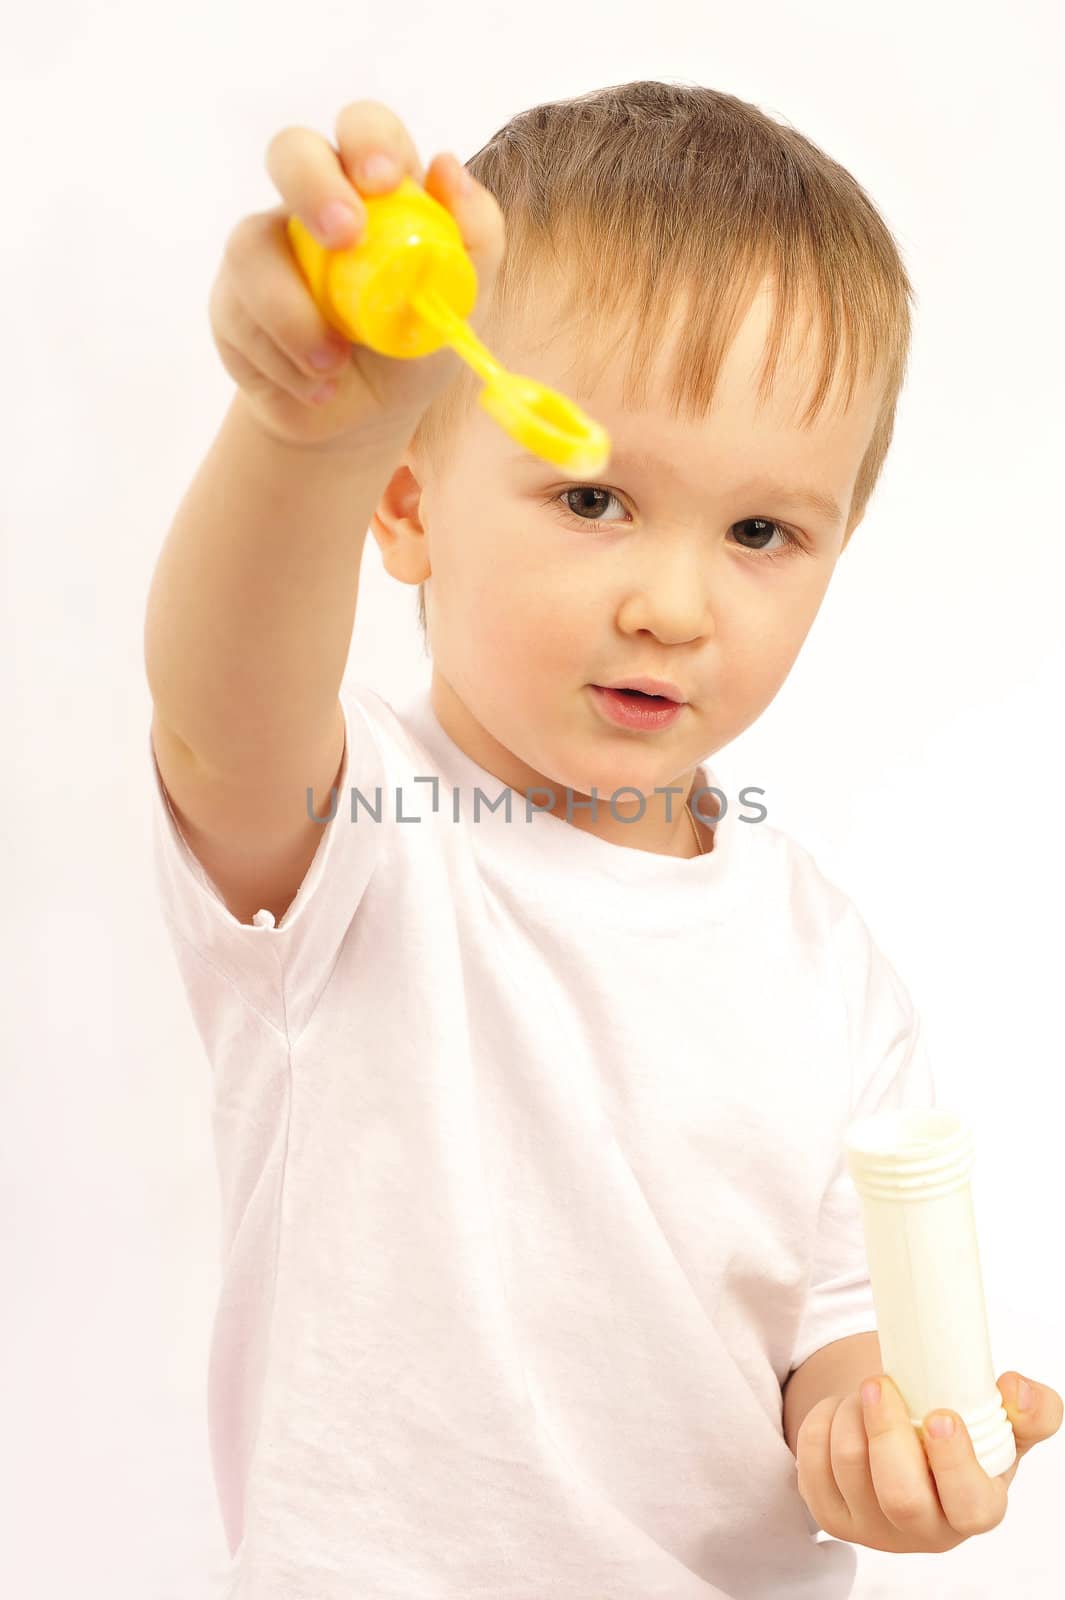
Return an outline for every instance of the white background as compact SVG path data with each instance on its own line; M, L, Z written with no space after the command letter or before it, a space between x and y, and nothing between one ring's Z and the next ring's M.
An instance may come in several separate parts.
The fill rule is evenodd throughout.
M756 726L714 760L728 788L764 785L774 824L795 834L855 900L925 1016L942 1104L966 1109L977 1126L975 1197L996 1377L1011 1367L1065 1392L1062 1262L1061 823L1062 557L1061 9L1044 4L683 3L450 7L413 0L402 6L188 0L179 8L103 0L9 9L3 39L2 505L5 537L4 1057L1 1081L0 1592L23 1599L185 1600L204 1594L225 1560L207 1453L204 1374L219 1272L208 1072L155 903L149 836L149 700L141 653L146 589L172 515L225 412L233 388L210 342L206 303L226 235L242 214L278 203L262 161L272 134L297 122L333 138L336 111L351 99L381 98L409 125L425 163L441 148L467 158L521 107L641 77L696 81L736 94L791 122L854 172L893 229L919 294L912 366L886 471L788 683ZM943 1557L859 1552L858 1596L1049 1596L1060 1577L1065 1430L1021 1462L1003 1524ZM396 696L427 676L411 591L389 580L369 538L349 672Z

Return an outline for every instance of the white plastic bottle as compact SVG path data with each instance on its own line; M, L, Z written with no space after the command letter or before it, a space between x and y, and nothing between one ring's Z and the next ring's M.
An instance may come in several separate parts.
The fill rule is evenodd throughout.
M972 1128L952 1112L937 1108L896 1110L861 1119L848 1128L844 1141L848 1169L861 1199L867 1258L876 1314L883 1369L897 1387L922 1438L924 1417L938 1409L953 1410L965 1421L978 1461L990 1477L1006 1472L1016 1456L1015 1437L994 1376L971 1190L974 1143Z

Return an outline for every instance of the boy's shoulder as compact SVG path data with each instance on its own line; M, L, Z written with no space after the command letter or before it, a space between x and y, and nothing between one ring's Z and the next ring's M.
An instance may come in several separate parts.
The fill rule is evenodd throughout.
M368 730L387 767L397 761L405 768L411 767L417 772L431 774L437 766L423 733L427 696L425 690L394 696L386 695L360 679L344 679L338 694L350 721L356 716L360 727Z
M786 917L798 942L824 945L843 966L870 965L878 951L871 929L853 897L820 862L814 851L786 829L766 821L746 827L751 839L752 880L757 879L761 890Z

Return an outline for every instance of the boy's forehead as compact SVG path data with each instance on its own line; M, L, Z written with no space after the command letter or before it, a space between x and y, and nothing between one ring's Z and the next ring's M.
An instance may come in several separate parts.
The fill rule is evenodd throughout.
M508 355L515 370L527 371L546 382L552 382L577 401L623 410L626 372L635 342L635 321L628 315L593 321L583 314L565 321L557 290L530 295L511 324ZM768 281L761 285L722 358L709 419L718 411L763 408L778 420L801 416L816 383L823 357L816 317L805 306L798 307L775 366L769 392L764 398L758 394L773 314L772 291ZM689 314L687 296L680 296L667 320L664 334L650 358L641 409L671 414L670 381ZM842 375L838 370L822 411L843 409ZM851 403L860 400L857 390Z
M805 484L837 502L846 502L877 421L883 392L880 380L858 380L847 407L843 371L838 369L822 407L811 421L804 418L817 382L823 355L815 317L801 309L788 331L767 394L759 394L773 309L770 286L763 283L723 357L710 409L701 414L675 409L669 384L684 326L686 302L677 302L659 348L653 352L642 394L635 405L625 391L633 339L631 320L563 322L557 293L530 296L509 328L507 364L572 398L611 433L612 461L639 465L682 481L697 481L699 473L729 467L729 477L756 476L768 467L774 476L800 474Z

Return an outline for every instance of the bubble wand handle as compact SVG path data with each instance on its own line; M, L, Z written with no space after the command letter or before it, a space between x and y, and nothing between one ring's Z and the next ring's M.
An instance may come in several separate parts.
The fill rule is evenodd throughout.
M423 288L412 293L411 303L415 310L433 325L446 343L470 366L485 383L497 382L506 377L505 369L475 334L467 321L457 315L440 293L430 288Z

